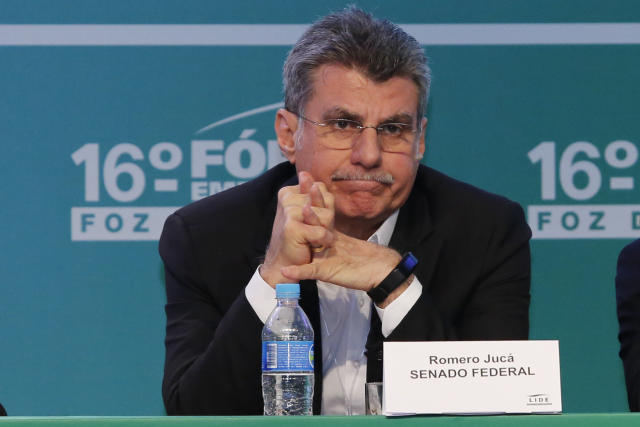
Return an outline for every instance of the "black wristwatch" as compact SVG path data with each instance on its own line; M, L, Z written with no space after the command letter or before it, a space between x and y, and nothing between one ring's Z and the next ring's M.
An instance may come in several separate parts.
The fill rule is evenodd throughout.
M368 294L375 303L380 303L384 301L389 294L399 286L411 275L418 263L418 259L410 252L407 252L399 263L380 284L367 292Z

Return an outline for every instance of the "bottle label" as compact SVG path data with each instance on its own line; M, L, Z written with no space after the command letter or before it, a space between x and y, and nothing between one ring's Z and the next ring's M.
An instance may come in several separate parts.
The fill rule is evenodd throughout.
M314 348L313 341L264 341L262 344L262 372L285 372L289 371L308 372L313 372L314 368Z

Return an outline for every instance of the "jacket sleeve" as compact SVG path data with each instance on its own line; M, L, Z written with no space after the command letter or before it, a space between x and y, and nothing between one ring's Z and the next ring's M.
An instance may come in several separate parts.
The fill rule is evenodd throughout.
M636 240L622 250L619 256L617 265L616 286L617 312L619 323L620 356L623 362L630 411L640 411L640 405L640 240Z
M195 253L195 245L192 233L197 233L185 225L184 220L177 214L173 214L166 221L159 245L160 254L164 262L167 299L166 310L166 354L162 394L166 410L168 415L229 414L262 414L261 375L260 365L262 324L246 299L244 292L240 292L227 309L222 301L216 301L204 282L202 268ZM224 277L216 277L216 287L226 286Z

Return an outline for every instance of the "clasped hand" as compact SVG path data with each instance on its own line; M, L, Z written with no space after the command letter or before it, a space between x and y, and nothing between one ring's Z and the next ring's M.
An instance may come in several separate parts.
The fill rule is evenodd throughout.
M394 250L346 235L335 229L335 218L334 197L322 182L314 182L312 176L306 172L299 172L299 185L282 188L278 194L278 204L270 242L260 273L264 280L274 288L276 283L295 282L305 279L314 279L349 288L367 291L382 281L401 259L400 255Z

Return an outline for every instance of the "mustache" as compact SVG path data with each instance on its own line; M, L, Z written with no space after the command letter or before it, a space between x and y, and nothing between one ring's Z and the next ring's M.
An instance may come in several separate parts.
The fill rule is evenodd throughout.
M393 176L387 172L351 172L337 171L331 175L331 181L346 181L350 180L369 181L373 181L378 182L384 184L393 184L394 180Z

